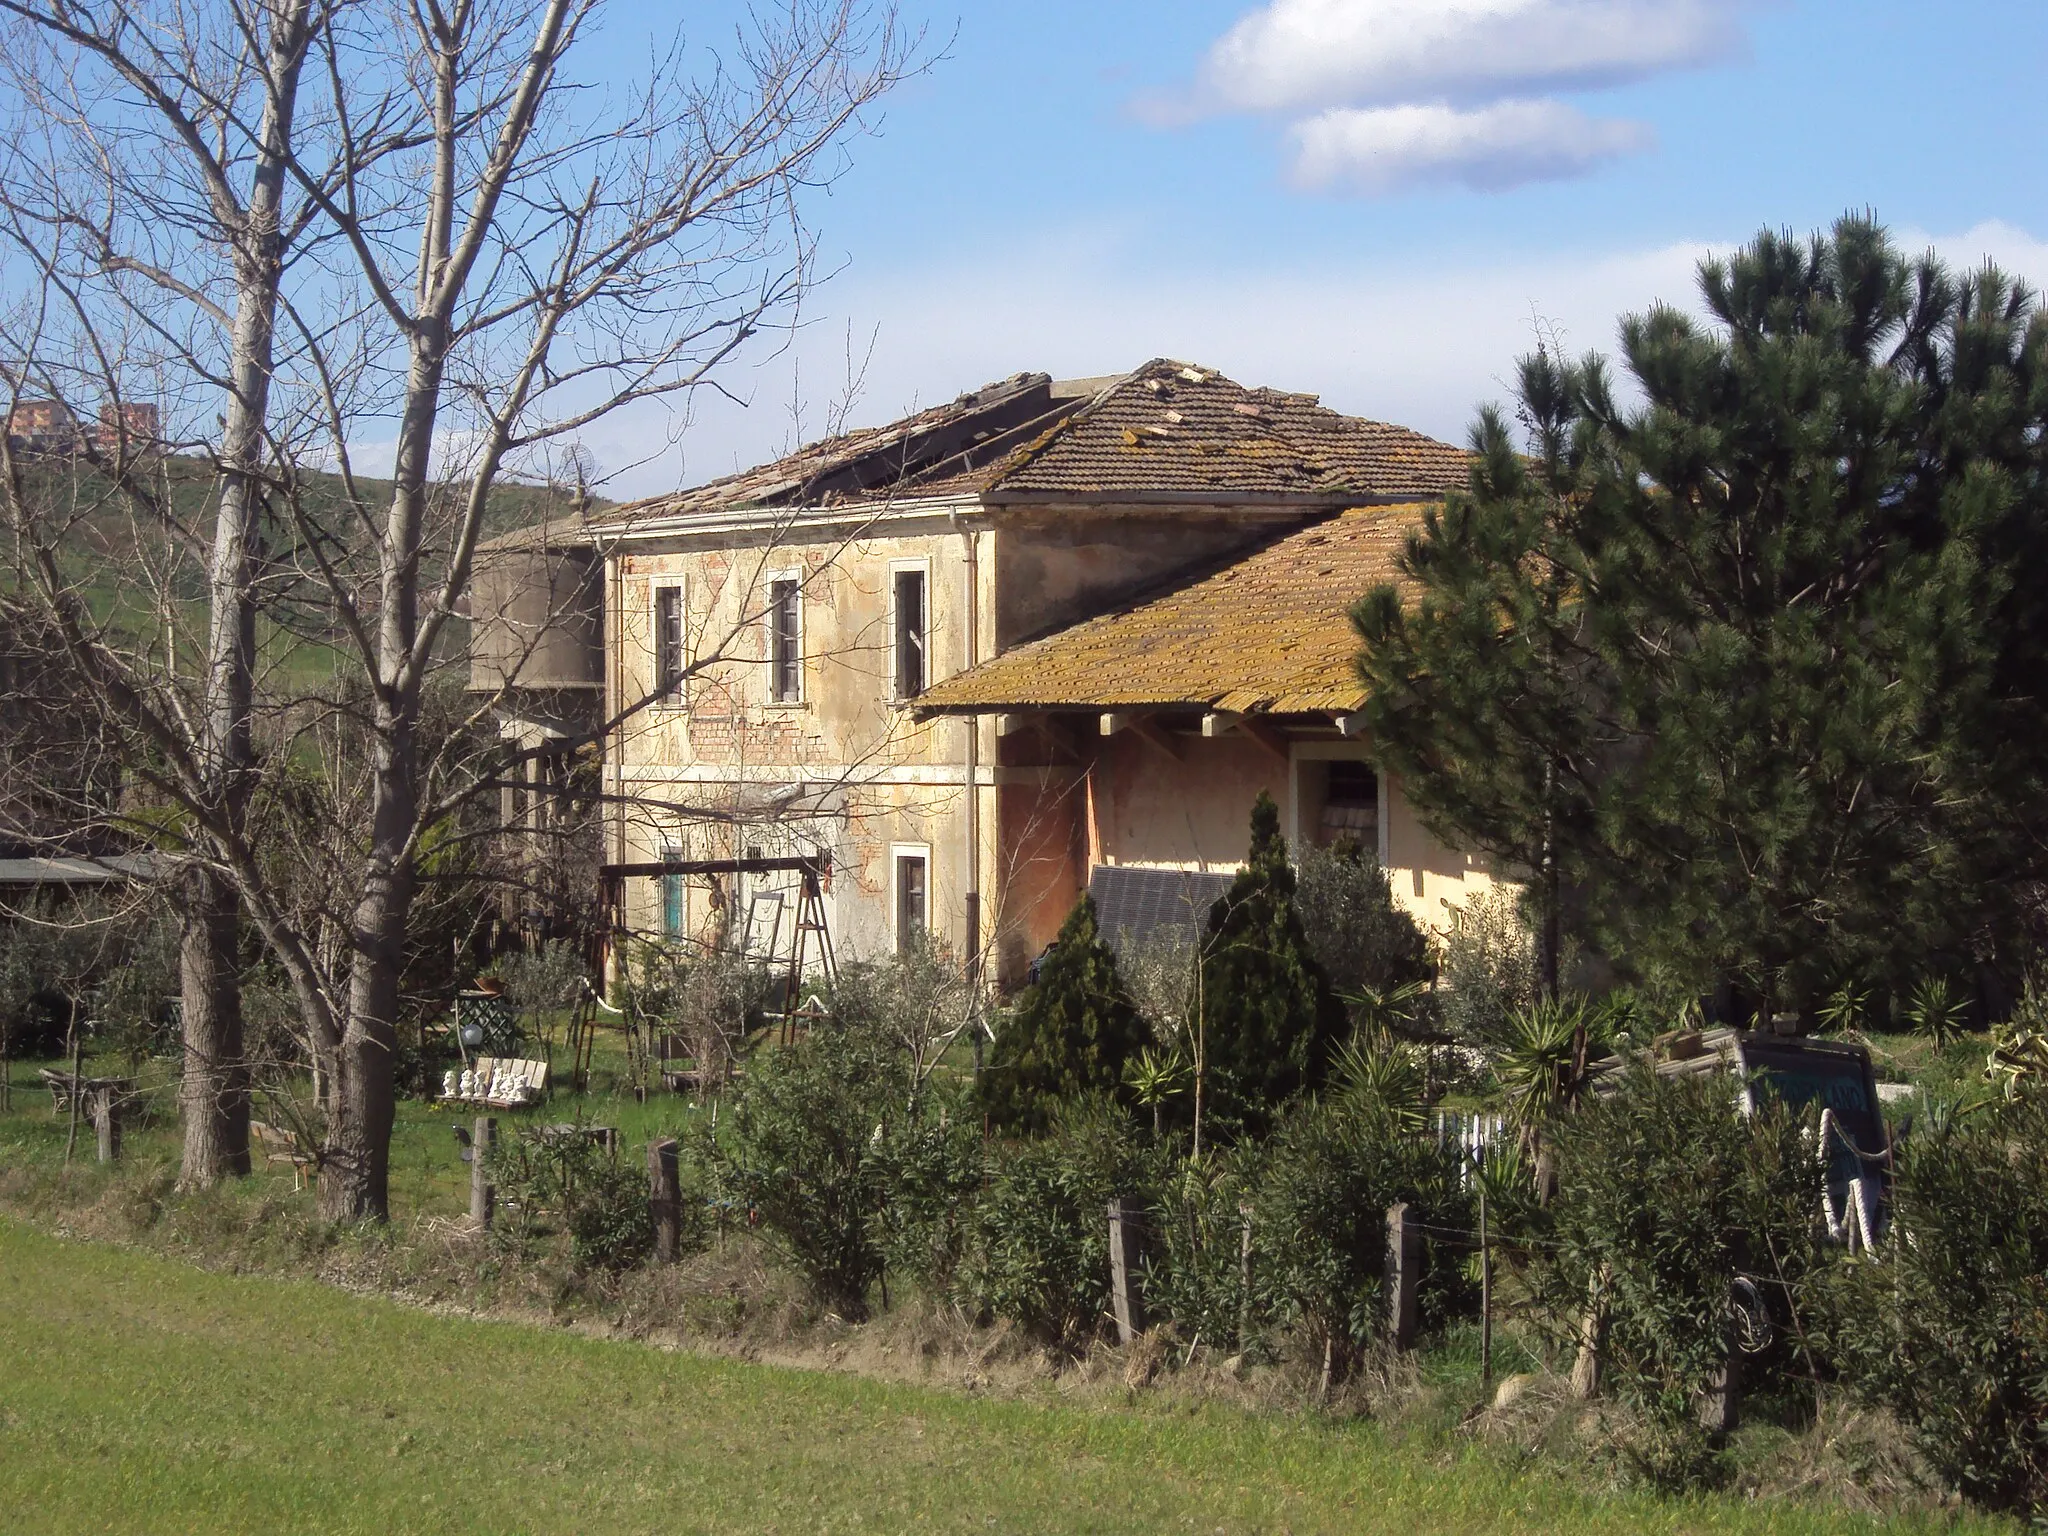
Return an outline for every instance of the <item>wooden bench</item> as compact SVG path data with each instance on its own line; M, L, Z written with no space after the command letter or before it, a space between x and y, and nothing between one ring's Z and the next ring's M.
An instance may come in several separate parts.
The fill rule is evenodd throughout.
M298 1136L291 1130L252 1120L250 1127L252 1139L261 1150L266 1164L289 1164L293 1171L295 1192L304 1189L311 1175L317 1171L318 1156L303 1146Z

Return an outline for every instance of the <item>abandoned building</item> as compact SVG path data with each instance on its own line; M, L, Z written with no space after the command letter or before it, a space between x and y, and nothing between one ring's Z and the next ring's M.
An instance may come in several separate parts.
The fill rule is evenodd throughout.
M1314 396L1244 387L1204 368L1159 359L1124 375L1069 381L1025 373L896 422L818 442L781 461L677 494L524 531L488 545L477 576L472 686L500 693L505 733L532 749L530 783L507 814L536 817L579 736L602 738L602 845L629 932L690 937L727 923L764 951L787 945L797 899L788 871L701 879L677 872L709 860L819 858L828 925L839 953L873 954L928 933L1015 983L1085 888L1125 921L1153 921L1178 898L1198 907L1243 859L1252 801L1269 790L1294 844L1349 836L1378 851L1403 902L1435 928L1491 877L1483 861L1443 846L1422 827L1360 730L1348 607L1368 588L1396 577L1396 556L1427 505L1467 479L1467 454L1409 430L1324 410Z

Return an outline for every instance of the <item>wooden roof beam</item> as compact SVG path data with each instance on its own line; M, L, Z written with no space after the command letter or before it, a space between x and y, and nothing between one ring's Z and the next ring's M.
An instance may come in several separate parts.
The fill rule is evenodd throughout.
M1152 720L1141 714L1120 711L1102 713L1099 718L1099 729L1102 736L1109 737L1127 730L1138 739L1178 763L1185 757L1181 746Z
M1291 753L1285 738L1267 724L1242 714L1212 712L1203 716L1202 735L1210 739L1220 738L1234 731L1239 732L1285 763L1291 762Z

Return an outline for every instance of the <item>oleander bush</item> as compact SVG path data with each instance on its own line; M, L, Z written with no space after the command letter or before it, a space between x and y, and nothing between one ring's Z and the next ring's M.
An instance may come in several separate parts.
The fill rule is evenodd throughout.
M2036 1516L2048 1511L2048 1171L2048 1102L2036 1091L1957 1119L1917 1128L1904 1147L1895 1184L1893 1237L1877 1251L1840 1263L1827 1290L1825 1341L1856 1395L1888 1410L1907 1425L1921 1454L1940 1475L1978 1506Z
M1743 1363L1758 1382L1783 1373L1812 1281L1824 1259L1816 1215L1824 1168L1811 1114L1795 1114L1766 1093L1751 1116L1741 1113L1730 1077L1718 1072L1674 1079L1635 1066L1612 1093L1589 1096L1552 1124L1559 1184L1536 1250L1544 1256L1536 1271L1545 1315L1560 1350L1575 1350L1590 1307L1603 1326L1602 1387L1642 1412L1660 1436L1654 1449L1664 1470L1699 1471L1704 1434L1697 1427L1702 1398L1725 1364L1729 1344L1731 1286L1741 1277L1757 1289L1781 1324L1771 1353Z
M985 1313L1011 1322L1047 1345L1074 1349L1101 1330L1109 1308L1108 1203L1134 1190L1141 1176L1140 1154L1123 1110L1107 1097L1063 1102L1045 1136L996 1148L991 1155L987 1188L976 1208L972 1245L961 1275L962 1289Z

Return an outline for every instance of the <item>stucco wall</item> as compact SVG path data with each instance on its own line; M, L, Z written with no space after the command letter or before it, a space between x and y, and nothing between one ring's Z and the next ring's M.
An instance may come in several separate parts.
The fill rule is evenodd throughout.
M654 690L654 593L663 585L682 588L688 679L679 698L650 703L613 737L612 753L621 790L634 804L613 813L612 843L619 862L656 860L670 847L693 859L830 851L834 867L827 912L836 949L846 958L882 952L892 943L891 860L896 849L926 850L931 926L956 946L965 942L968 722L917 722L894 700L894 571L910 567L926 573L928 682L959 671L969 654L966 624L977 606L985 623L977 652L987 654L988 534L977 534L978 605L967 595L967 536L928 518L885 536L814 535L690 541L620 552L611 561L613 709L645 699ZM801 588L801 694L795 703L771 699L768 585L794 578ZM662 887L644 879L628 889L628 924L652 933L662 924ZM982 886L993 874L993 773L983 770ZM708 881L690 883L687 930L701 934L714 917Z

